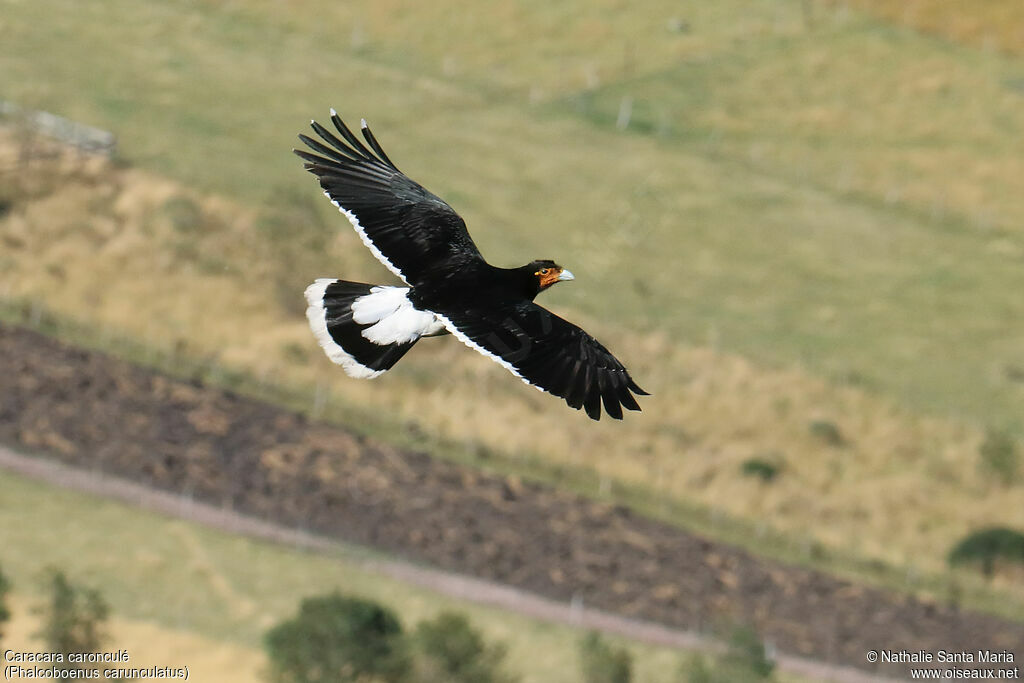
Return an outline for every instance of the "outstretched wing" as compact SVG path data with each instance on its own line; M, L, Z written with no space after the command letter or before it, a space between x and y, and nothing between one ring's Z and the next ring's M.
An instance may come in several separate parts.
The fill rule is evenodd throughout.
M633 395L648 395L633 380L623 365L599 342L583 330L532 302L522 301L492 308L448 311L435 311L450 332L464 343L499 363L532 386L565 399L569 406L579 410L582 406L593 420L600 419L602 401L608 415L616 419L622 419L622 407L632 410L641 410Z
M324 192L349 220L363 241L377 259L408 284L416 285L434 274L441 275L475 260L484 260L468 233L463 219L444 201L404 175L389 159L363 120L361 132L366 141L365 145L348 129L333 109L331 120L342 140L314 120L311 124L320 141L300 133L299 137L311 151L292 150L306 162L304 168L317 176Z

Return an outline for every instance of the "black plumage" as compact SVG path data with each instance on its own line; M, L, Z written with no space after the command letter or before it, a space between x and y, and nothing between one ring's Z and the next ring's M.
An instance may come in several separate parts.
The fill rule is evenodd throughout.
M356 300L371 293L372 286L367 284L336 280L326 285L322 299L326 311L325 322L332 340L347 351L359 364L374 371L387 371L413 346L415 342L399 344L379 345L365 338L362 333L371 325L359 323L353 320L352 305Z
M410 287L395 288L322 280L307 290L309 321L328 355L354 376L372 377L392 366L421 337L449 332L471 347L498 362L527 383L562 398L574 409L584 409L591 418L599 420L602 404L607 415L621 420L622 409L641 410L633 395L646 395L619 361L588 333L533 302L538 294L559 281L573 279L573 275L550 260L539 260L518 268L498 268L487 263L472 240L463 221L448 204L400 172L363 121L361 142L332 110L331 119L338 135L314 121L312 127L319 139L304 135L298 136L310 150L295 150L333 203L346 215L370 250Z

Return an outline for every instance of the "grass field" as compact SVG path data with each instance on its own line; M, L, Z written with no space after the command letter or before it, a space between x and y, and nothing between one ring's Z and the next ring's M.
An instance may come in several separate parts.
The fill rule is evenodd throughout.
M252 682L265 666L261 639L266 629L295 613L302 598L336 590L378 601L398 611L407 629L447 608L463 612L491 639L508 644L508 669L522 674L524 683L573 680L577 679L577 643L583 632L467 603L394 581L369 571L361 562L371 556L359 549L344 549L333 555L312 554L212 531L184 521L169 519L112 502L57 489L4 473L0 478L0 566L14 584L13 621L3 640L4 648L38 652L36 607L40 602L40 579L45 567L61 567L73 581L99 588L113 609L110 649L127 648L135 666L189 666L192 681ZM630 646L638 681L671 682L686 655L614 639Z
M287 152L306 120L333 105L352 118L366 114L403 166L462 210L485 252L511 264L545 253L572 265L586 284L558 293L556 301L589 314L696 344L708 340L768 363L805 365L816 374L857 380L928 411L1020 427L1019 405L1024 388L1006 376L1024 365L1021 304L1024 200L1014 179L1024 176L1024 148L1017 59L946 43L838 10L825 12L813 30L805 28L797 2L721 3L676 18L666 1L641 14L597 6L571 18L537 5L502 16L470 10L444 21L439 7L402 11L387 3L366 7L317 3L301 13L271 2L91 2L88 8L57 2L11 2L5 15L0 91L7 97L118 131L124 158L200 187L259 204L278 202L282 191L316 192ZM567 53L593 60L599 77L581 80ZM625 136L614 127L623 98L631 98L634 112ZM689 21L688 33L669 31L672 18ZM492 24L511 36L493 48ZM530 105L531 86L547 93ZM614 53L630 43L628 60Z
M266 383L305 388L313 411L342 421L408 426L391 438L452 444L530 467L541 452L549 466L594 472L595 493L621 486L720 512L756 529L912 572L942 572L946 550L970 528L987 524L1024 525L1021 485L1001 486L978 467L978 446L988 426L1021 431L1024 396L1024 200L1017 179L1024 176L1021 58L915 32L836 5L817 4L810 19L802 2L647 3L643 14L613 1L564 8L527 2L502 9L427 5L247 2L5 1L0 31L0 96L117 131L129 170L99 169L6 167L38 201L14 199L2 230L0 296L96 325L99 337L125 335L161 351L248 372ZM595 424L526 388L456 344L422 344L390 375L371 384L328 373L302 322L298 296L308 279L333 274L376 282L387 279L287 151L310 116L323 116L331 105L349 117L366 116L399 166L449 201L466 218L481 249L504 266L550 256L575 271L579 280L545 296L547 304L585 323L627 361L653 397L623 425ZM743 460L764 455L785 462L783 476L768 486L738 474ZM811 425L831 423L843 438L831 442Z
M882 0L843 0L851 6L865 10L898 24L909 26L952 41L966 43L989 51L996 50L1018 55L1024 53L1024 8L1018 3L1007 1L977 3L970 0L909 0L899 3L893 3Z

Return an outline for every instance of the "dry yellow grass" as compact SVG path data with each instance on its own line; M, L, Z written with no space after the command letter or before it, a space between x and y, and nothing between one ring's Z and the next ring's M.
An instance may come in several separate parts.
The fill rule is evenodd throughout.
M900 2L892 2L885 0L843 0L852 6L884 18L895 23L905 25L955 41L997 49L1017 54L1024 54L1024 6L1016 0L987 0L983 3L972 0L904 0ZM836 5L836 0L829 0L830 4Z
M225 683L250 683L259 680L265 663L264 652L233 642L228 642L198 635L194 632L163 627L150 622L114 617L107 622L110 647L103 648L102 652L116 652L122 649L127 651L130 660L106 665L115 668L146 668L151 667L188 668L189 679L195 681L215 681ZM40 619L36 611L40 601L16 595L9 602L14 619L5 627L4 648L19 652L41 652L43 647L36 635L40 627Z
M261 645L266 629L295 614L302 598L338 591L378 602L397 611L406 630L446 609L464 613L489 642L506 643L508 670L522 676L522 683L559 683L576 677L578 629L480 605L390 578L366 563L366 551L343 547L327 554L311 553L231 535L182 520L167 518L107 499L103 500L8 475L0 478L0 552L4 573L14 584L13 623L6 629L2 647L37 652L44 646L34 635L39 629L33 610L43 602L34 584L43 568L51 565L66 571L71 581L100 589L112 608L111 634L105 644L108 650L127 649L134 665L189 667L192 681L222 683L259 681L265 660ZM636 681L668 683L688 653L616 639L634 654ZM781 675L780 681L798 681L795 676Z
M180 351L283 385L306 387L312 405L318 392L327 414L343 420L377 412L430 431L427 436L484 446L511 458L534 454L551 464L596 471L602 478L683 501L694 502L806 542L897 565L932 571L942 571L946 552L968 529L989 524L1024 526L1021 486L1004 487L987 478L978 466L979 429L967 423L918 416L875 394L812 377L799 368L761 367L734 355L670 342L665 336L628 334L566 311L633 361L635 373L655 396L622 423L594 422L512 379L503 369L449 339L423 341L397 369L372 382L351 380L321 356L300 313L284 314L267 273L273 265L253 239L255 212L218 198L200 197L169 181L135 170L75 167L67 160L59 191L18 206L0 224L0 238L11 246L0 279L0 298L38 301L55 314L80 319L166 352ZM194 253L175 250L182 238L164 209L172 197L188 197L201 211L210 231L187 236L202 254L218 257L218 268L198 267ZM323 255L338 264L333 272L377 278L353 255L362 253L356 237L343 230ZM784 460L783 475L768 486L739 473L744 459L767 454ZM834 424L845 443L833 445L810 427L816 421ZM53 166L37 169L41 177L54 177Z
M948 44L835 5L829 12L802 0L697 3L651 0L639 8L608 0L557 8L531 1L510 9L489 3L442 5L309 0L298 5L273 1L140 3L129 0L97 0L83 13L77 0L9 4L0 63L5 97L115 130L122 156L136 165L254 206L277 206L279 185L319 198L288 148L305 120L335 105L348 116L367 115L400 165L446 199L466 218L483 250L509 266L542 255L564 260L583 281L547 297L598 318L699 343L713 331L725 349L772 363L802 363L819 376L853 377L911 408L1019 430L1023 383L1013 379L1024 365L1024 298L1024 272L1016 265L1024 249L1024 196L1018 190L1024 156L1018 63L1005 55ZM346 273L378 273L362 255L344 263ZM615 124L626 99L634 104L627 131ZM591 60L598 64L593 78L576 67Z

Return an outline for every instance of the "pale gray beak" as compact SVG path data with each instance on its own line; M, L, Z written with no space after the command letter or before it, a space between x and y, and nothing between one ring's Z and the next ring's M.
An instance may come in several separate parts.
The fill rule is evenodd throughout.
M560 272L559 278L558 276L558 281L570 281L575 279L575 277L571 271L564 269Z

